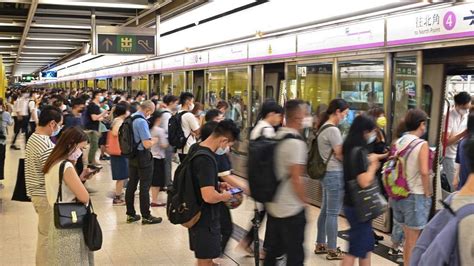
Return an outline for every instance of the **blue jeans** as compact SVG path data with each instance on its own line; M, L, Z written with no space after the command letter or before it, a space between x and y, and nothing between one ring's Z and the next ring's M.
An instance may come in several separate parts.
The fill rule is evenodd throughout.
M327 171L322 181L323 191L322 206L320 215L317 224L317 235L316 244L327 244L329 249L333 250L337 248L338 218L340 212L343 204L344 192L344 180L342 171Z
M392 243L398 246L399 245L403 242L404 238L404 234L403 229L401 224L394 219L393 220L393 224L391 238Z
M410 194L407 198L396 201L391 199L390 203L392 207L394 220L402 225L414 230L423 230L427 223L431 206L431 198L427 198L422 194Z

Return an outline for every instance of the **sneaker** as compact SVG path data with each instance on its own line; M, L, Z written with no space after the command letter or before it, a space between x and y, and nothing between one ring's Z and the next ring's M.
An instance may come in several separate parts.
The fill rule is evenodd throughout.
M398 248L396 249L390 248L388 252L389 255L394 256L401 256L403 255L403 251L402 250Z
M374 232L373 232L375 240L378 241L383 241L384 240L384 236L378 235Z
M323 244L317 244L314 251L315 254L326 254L328 253L327 248L327 246Z
M142 220L142 224L157 224L162 222L162 218L160 217L155 217L151 215L150 216L146 218L144 217Z
M101 155L99 159L102 160L110 160L110 157L106 155L102 155L102 157Z
M113 201L113 206L122 206L126 205L126 202L120 198L114 198Z
M131 223L136 222L140 220L141 220L141 216L140 215L136 215L132 216L131 215L127 215L127 223Z
M16 150L20 150L20 148L15 145L11 145L10 148L11 149Z
M328 250L328 252L326 258L328 260L342 260L344 258L344 254L339 247L334 251Z
M162 207L166 206L166 203L152 203L154 202L150 203L150 206L153 207Z

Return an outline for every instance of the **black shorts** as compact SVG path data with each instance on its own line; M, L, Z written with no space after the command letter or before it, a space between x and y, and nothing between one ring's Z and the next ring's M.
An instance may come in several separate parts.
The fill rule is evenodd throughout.
M207 226L197 225L188 230L189 231L190 247L191 250L194 251L196 259L211 259L218 258L221 254L221 235L220 226L218 222L211 225L212 226Z
M100 136L98 144L101 146L104 145L106 145L107 133L108 132L104 132L100 134L102 135Z
M153 158L154 165L153 170L152 184L150 185L153 187L158 187L162 188L165 187L165 159L161 159Z

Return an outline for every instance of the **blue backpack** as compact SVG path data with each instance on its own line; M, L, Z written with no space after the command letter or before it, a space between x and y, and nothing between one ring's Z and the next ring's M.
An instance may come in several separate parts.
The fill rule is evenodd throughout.
M458 226L460 221L464 218L470 215L474 215L474 204L469 204L464 206L455 212L449 207L454 194L451 194L446 200L444 204L445 208L435 215L433 219L426 226L418 240L412 254L410 261L410 266L428 266L461 265L458 244Z

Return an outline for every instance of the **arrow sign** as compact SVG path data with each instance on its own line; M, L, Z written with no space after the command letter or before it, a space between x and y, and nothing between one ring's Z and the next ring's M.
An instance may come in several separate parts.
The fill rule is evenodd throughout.
M109 47L113 45L113 42L108 38L106 38L102 43L102 45L106 47L106 51L109 51Z
M471 14L471 16L467 16L462 19L467 20L471 20L470 24L468 25L473 25L474 23L474 10L470 10Z

